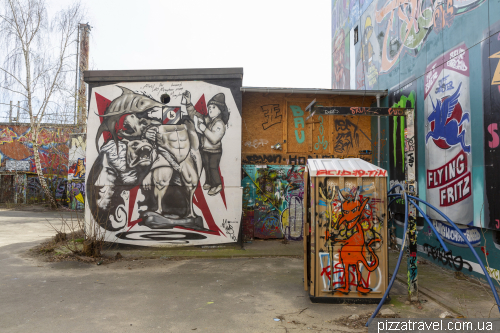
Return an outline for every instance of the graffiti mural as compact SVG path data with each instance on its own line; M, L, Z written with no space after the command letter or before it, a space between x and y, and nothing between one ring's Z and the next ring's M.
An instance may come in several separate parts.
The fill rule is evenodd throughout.
M381 233L381 224L383 220L378 215L376 203L380 202L380 199L373 197L375 191L374 183L363 186L350 186L341 190L326 178L319 183L320 210L319 215L319 227L324 228L325 235L319 237L325 241L325 250L320 256L321 275L323 278L324 290L331 290L347 296L352 290L364 295L379 290L383 280L382 273L379 267L379 258L376 250L381 248L383 240Z
M16 186L24 189L22 193L18 191L17 199L23 198L22 202L29 203L45 201L45 195L39 184L36 174L36 170L33 153L33 134L30 127L25 124L0 125L0 167L4 170L22 173L28 177ZM75 126L54 126L52 127L42 127L38 137L38 141L41 166L50 190L54 195L58 203L65 205L67 196L65 192L68 168L69 136L75 131ZM15 181L13 186L19 182Z
M426 163L427 201L441 210L454 222L467 225L473 221L472 181L472 167L470 121L469 65L467 48L462 44L443 54L444 64L438 65L441 57L428 65L428 72L425 77L425 85L424 89L425 99L426 134L425 138L426 146ZM445 77L453 85L451 89L442 89L442 83ZM431 218L440 219L440 215L428 209L428 213Z
M425 58L424 46L427 41L440 36L445 29L452 29L456 17L470 12L486 2L482 0L455 1L401 0L353 1L332 0L332 65L332 88L344 88L346 80L350 75L355 77L348 88L355 89L377 89L380 75L384 75L399 67L400 60L406 55L415 59L422 53ZM358 43L350 39L350 32L357 27L360 39ZM349 48L355 48L355 60L349 61L350 54ZM413 75L421 76L423 72L407 71ZM349 74L342 74L347 67ZM401 77L402 81L407 78Z
M105 230L107 239L123 243L142 245L165 244L178 245L234 242L238 235L241 216L240 162L241 132L241 116L230 89L203 82L154 82L103 86L92 90L87 135L91 144L87 145L86 200L86 220L90 223L96 223ZM72 185L73 190L82 190Z
M483 82L483 94L485 137L484 147L485 157L485 179L488 179L490 186L486 186L485 189L489 204L485 209L485 227L495 230L500 230L500 208L496 203L498 196L498 189L500 185L500 178L498 174L498 165L500 165L500 113L498 112L500 109L500 33L496 33L484 42L482 46Z
M85 183L86 165L85 161L86 145L86 134L71 134L70 139L69 160L67 193L69 206L72 209L83 209L85 202Z
M336 34L334 38L333 65L333 89L349 89L350 85L350 69L349 36L346 37L345 33L343 29L339 29Z
M404 188L406 158L405 160L405 130L406 126L404 117L392 117L389 121L389 159L390 189L396 184L401 184ZM389 105L395 108L406 108L417 109L417 99L416 95L417 85L417 81L412 77L407 81L390 89L389 92ZM400 213L404 213L404 209L403 200L398 200L391 208ZM415 151L408 152L413 159L413 167L417 164ZM399 193L400 189L397 188L395 193ZM414 149L414 143L412 148Z
M0 125L0 165L8 169L6 164L15 165L9 169L26 172L36 172L33 154L33 135L29 126L25 125ZM62 127L47 127L40 130L38 140L41 164L43 171L46 175L58 175L64 178L67 171L69 144L69 136L75 129L71 126L66 126Z
M270 165L266 166L244 165L243 170L244 174L242 179L244 215L253 226L253 230L252 234L257 238L285 238L291 240L301 240L303 237L303 196L304 192L303 183L304 166L278 166Z

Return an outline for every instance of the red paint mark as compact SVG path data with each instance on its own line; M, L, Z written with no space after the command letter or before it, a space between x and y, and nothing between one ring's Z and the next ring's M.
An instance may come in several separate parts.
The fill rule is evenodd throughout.
M197 111L198 112L203 115L206 116L208 115L208 113L205 100L204 94L203 94L194 107Z
M326 274L327 277L330 281L331 279L331 275L330 266L326 266L322 271L320 275L322 276Z
M132 229L136 224L141 222L142 220L142 218L138 218L140 219L129 222L128 226L129 225L130 226L127 230L127 232L131 230L129 229Z
M416 258L417 257L417 253L415 252L411 252L410 255L411 257L415 257Z
M100 115L104 115L105 112L108 107L111 103L111 101L97 93L95 93L96 101L99 116ZM104 141L106 141L112 138L112 134L108 132L104 132L103 135ZM101 124L103 121L103 117L99 117Z
M481 250L487 257L489 254L489 253L483 245L481 248Z
M368 170L370 171L362 170L353 170L352 172L347 170L318 170L316 176L326 175L335 176L347 176L351 175L358 176L362 176L366 175L370 177L386 177L387 175L387 171L382 169L377 169L379 170Z
M219 175L221 179L222 191L221 189L220 194L226 209L227 211L227 206L226 202L225 193L224 179L223 179L219 166L218 172L219 170Z
M140 186L138 185L136 186L130 190L129 194L129 198L128 217L128 226L131 226L131 219L136 200L137 194L138 191ZM135 222L140 220L138 220L137 220L133 222ZM132 226L135 225L134 223Z
M137 194L140 187L138 184L137 186L136 186L130 190L129 197L128 218L128 222L127 226L129 227L127 231L128 231L132 228L138 223L142 221L142 218L136 219L138 220L131 221L131 219L136 200Z
M209 229L213 231L199 231L197 232L217 235L225 235L219 228L216 224L206 201L200 182L198 182L198 185L193 196L193 202L201 211Z

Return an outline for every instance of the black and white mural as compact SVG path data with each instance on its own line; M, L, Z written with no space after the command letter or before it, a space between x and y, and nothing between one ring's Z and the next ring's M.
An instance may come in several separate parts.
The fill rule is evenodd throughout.
M122 243L141 245L187 245L236 242L241 218L241 117L231 89L200 81L175 81L171 82L138 82L108 85L92 88L87 133L86 219L88 223L96 223L106 231L106 240ZM226 232L227 226L231 226L231 233Z

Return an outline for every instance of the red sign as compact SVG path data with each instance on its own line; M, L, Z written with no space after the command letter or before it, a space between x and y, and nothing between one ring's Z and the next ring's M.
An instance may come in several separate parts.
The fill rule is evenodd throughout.
M439 187L448 183L464 175L467 171L467 154L462 150L457 156L442 166L436 169L432 170L427 170L427 186L429 189Z
M450 206L463 200L467 198L471 195L471 188L470 184L471 182L471 173L469 172L463 177L448 185L444 187L439 190L440 198L440 202L441 206Z

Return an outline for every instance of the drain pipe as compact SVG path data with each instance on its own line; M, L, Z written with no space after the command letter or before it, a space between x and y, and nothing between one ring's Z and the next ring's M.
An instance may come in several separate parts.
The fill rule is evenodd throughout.
M377 164L380 168L381 164L381 160L380 162L381 154L380 147L381 133L380 135L381 129L381 122L380 117L377 117L377 128L378 132L377 137ZM378 93L376 96L377 103L377 107L380 107L380 96Z

